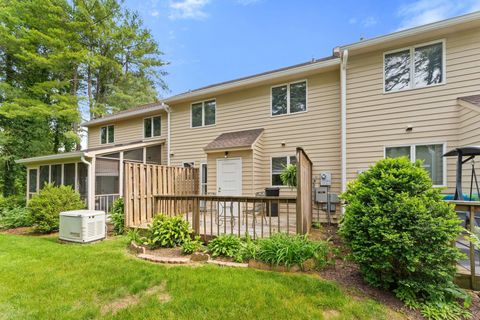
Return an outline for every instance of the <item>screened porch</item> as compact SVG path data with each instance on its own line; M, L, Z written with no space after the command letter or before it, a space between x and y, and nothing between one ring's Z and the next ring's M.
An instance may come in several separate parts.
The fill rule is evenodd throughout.
M163 143L152 142L126 146L122 148L118 147L105 148L92 151L88 150L27 159L22 161L27 167L27 199L29 199L48 183L70 186L77 191L85 202L86 207L109 212L114 201L123 195L123 161L135 162L146 164L162 164Z

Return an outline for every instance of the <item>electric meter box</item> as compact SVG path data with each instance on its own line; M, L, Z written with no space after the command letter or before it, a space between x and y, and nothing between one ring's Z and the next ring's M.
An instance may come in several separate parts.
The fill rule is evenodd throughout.
M331 172L321 172L320 175L320 185L323 186L331 186L332 182L332 177Z

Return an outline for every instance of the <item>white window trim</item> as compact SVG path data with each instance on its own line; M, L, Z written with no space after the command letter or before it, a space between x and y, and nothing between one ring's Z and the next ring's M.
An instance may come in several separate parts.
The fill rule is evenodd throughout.
M290 158L292 157L296 157L296 155L294 154L292 155L275 155L270 157L270 184L272 187L289 188L291 187L284 185L273 185L273 158L279 158L286 157L287 159L287 167L290 163Z
M427 142L425 143L406 144L392 145L385 145L384 148L384 153L383 157L385 160L386 156L386 149L388 148L405 147L410 147L410 160L413 164L416 160L416 147L418 146L437 145L442 145L442 155L446 153L447 151L447 147L445 142ZM443 184L439 185L433 185L434 188L442 188L447 187L448 183L447 182L447 157L443 157L443 161L442 176Z
M189 167L191 168L195 168L195 161L182 161L182 167L186 168L185 167L185 164L190 164L188 165L192 164L193 165Z
M145 140L155 139L162 136L162 116L160 115L154 115L152 116L151 116L143 118L143 136ZM156 136L154 135L154 131L153 118L155 118L158 117L160 118L160 135ZM152 129L150 137L145 136L145 120L148 120L146 119L150 119L151 125L151 129Z
M203 187L204 185L206 190L205 194L208 193L208 166L207 161L200 161L200 167L199 165L200 171L200 176L199 174L200 180L200 191L203 195L202 190L203 192ZM203 172L202 167L205 166L206 166L207 170L207 183L203 183L204 178L203 176Z
M105 125L100 127L99 138L100 145L111 145L115 143L115 132L116 130L115 125ZM109 127L112 126L113 128L114 133L113 138L113 142L108 142L109 138L108 127ZM102 128L107 128L107 130L106 143L102 143Z
M388 94L406 91L438 86L447 84L446 69L446 39L440 39L432 41L415 45L414 46L406 47L389 51L383 53L383 63L382 67L383 81L382 85L384 94ZM429 85L419 86L416 87L414 83L414 66L415 62L414 55L414 51L416 48L434 44L439 44L437 43L442 43L442 81L439 83ZM385 59L386 55L403 51L407 51L405 50L409 50L410 54L410 84L408 87L398 90L385 91Z
M308 79L304 79L300 80L286 83L278 84L270 87L270 117L280 117L290 115L302 114L307 112L309 103L308 98ZM291 113L290 110L290 86L293 84L302 83L300 82L305 82L306 86L305 91L306 89L306 103L305 110L303 111L295 112ZM276 88L281 87L283 86L287 86L287 113L277 115L273 115L273 89Z
M217 119L217 105L216 98L211 98L213 99L206 99L201 101L197 101L190 104L190 127L191 129L202 128L214 127L216 125ZM209 125L205 125L205 102L209 102L214 100L215 104L215 116L214 123ZM197 105L195 104L202 104L202 125L200 126L193 126L192 119L193 121L193 105Z
M37 167L29 167L27 171L27 201L31 200L30 199L30 195L33 196L33 195L38 193L39 191L39 166L35 166ZM30 171L32 170L36 170L37 172L36 180L35 183L36 187L36 191L34 192L30 192L30 186L31 182L30 177Z

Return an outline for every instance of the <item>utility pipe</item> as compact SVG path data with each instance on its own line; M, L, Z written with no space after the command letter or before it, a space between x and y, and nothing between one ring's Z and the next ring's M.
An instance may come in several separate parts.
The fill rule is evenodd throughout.
M170 106L162 102L162 105L167 113L167 165L171 165L171 111Z
M347 103L346 101L347 97L346 93L347 89L346 78L347 80L347 74L348 50L343 50L341 53L340 79L341 83L341 184L342 192L346 191L347 181L347 150L346 146L347 142L346 120L347 108Z

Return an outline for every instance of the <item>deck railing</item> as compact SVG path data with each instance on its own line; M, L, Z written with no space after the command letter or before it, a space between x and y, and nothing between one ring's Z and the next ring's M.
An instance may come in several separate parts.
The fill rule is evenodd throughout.
M465 238L466 232L455 242L458 249L466 254L466 259L458 261L457 272L457 282L462 287L474 290L480 290L480 261L479 250L475 248L475 245L470 241ZM473 233L477 232L476 227L478 227L477 221L480 220L480 201L460 201L452 200L454 201L447 201L455 204L455 209L463 225L469 232Z
M100 210L104 211L108 214L110 212L113 202L121 196L118 194L104 194L102 195L96 195L95 198L95 210Z
M244 236L248 235L254 239L268 237L274 233L283 232L293 234L297 232L296 197L237 196L195 195L156 195L154 199L154 212L161 213L171 216L181 216L190 223L196 234L200 235L205 238L226 234L231 234L239 236Z

